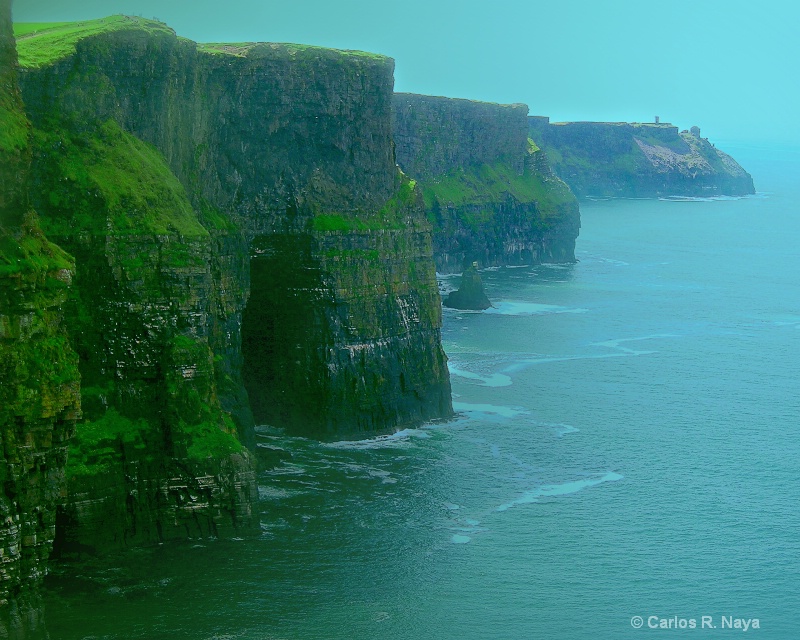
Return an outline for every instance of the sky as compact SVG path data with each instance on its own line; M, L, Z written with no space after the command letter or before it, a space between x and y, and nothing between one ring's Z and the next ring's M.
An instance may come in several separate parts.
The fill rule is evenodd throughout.
M505 103L528 103L531 115L548 115L552 121L588 120L652 122L655 115L684 129L697 125L712 142L800 144L800 83L796 80L800 51L800 3L793 0L559 0L406 0L402 2L377 0L13 0L13 18L20 22L83 20L118 13L161 19L180 35L202 42L274 41L300 43L377 52L395 58L395 90Z

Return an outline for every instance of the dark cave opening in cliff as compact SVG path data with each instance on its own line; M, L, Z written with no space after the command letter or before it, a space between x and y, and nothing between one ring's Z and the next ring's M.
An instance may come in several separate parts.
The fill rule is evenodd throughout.
M283 427L293 432L308 431L319 421L321 400L318 393L319 355L318 350L324 343L316 293L320 287L320 273L311 257L309 238L288 235L258 239L258 248L250 262L250 295L242 316L242 374L256 425Z

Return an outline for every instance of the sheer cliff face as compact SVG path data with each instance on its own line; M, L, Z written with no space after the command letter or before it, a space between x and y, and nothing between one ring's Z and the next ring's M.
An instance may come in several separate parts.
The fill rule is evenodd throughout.
M393 101L393 125L397 162L406 174L419 181L424 197L428 218L434 223L434 253L438 271L461 271L464 265L477 260L482 266L574 261L574 248L580 225L577 202L567 186L553 174L540 150L527 139L527 105L503 105L409 94L395 94Z
M668 124L642 124L589 122L551 123L547 117L530 117L529 122L531 138L546 151L553 169L579 197L639 197L740 195L755 193L752 178L735 160L701 137L698 130L694 133L679 133L678 128Z
M401 177L393 162L390 117L393 62L380 56L289 45L195 45L152 23L132 19L127 26L79 40L73 54L25 70L22 82L26 103L43 144L75 148L75 160L53 169L53 155L41 146L36 169L43 180L81 165L95 185L78 192L103 192L105 176L91 168L102 154L131 158L158 152L162 165L150 158L135 172L177 177L169 193L154 196L164 209L189 208L177 223L168 215L145 213L147 199L125 210L125 219L112 211L114 202L135 202L133 194L106 193L104 214L90 216L93 220L113 220L114 240L93 222L87 235L64 229L56 236L78 256L78 273L85 263L87 288L101 277L109 284L98 304L109 308L88 311L89 325L130 348L103 348L98 364L97 401L104 407L109 367L125 382L136 377L135 392L113 388L114 407L146 398L147 381L165 369L158 350L175 328L208 351L197 371L209 371L216 385L210 393L236 418L242 437L251 433L249 394L256 419L302 434L333 438L358 433L386 432L450 413L449 380L440 340L440 309L431 256L430 229L414 184ZM41 193L42 207L57 233L66 203L83 196L64 194ZM152 145L129 154L110 150L105 136L113 146L135 149L142 140ZM125 324L122 319L133 312L146 314ZM120 158L111 163L130 172Z
M74 268L73 259L43 237L36 216L26 203L30 160L29 136L30 128L23 110L16 78L16 55L11 29L10 5L0 2L0 637L38 637L45 632L41 623L38 590L53 543L57 504L63 497L67 442L79 413L79 378L76 359L64 331L61 314Z

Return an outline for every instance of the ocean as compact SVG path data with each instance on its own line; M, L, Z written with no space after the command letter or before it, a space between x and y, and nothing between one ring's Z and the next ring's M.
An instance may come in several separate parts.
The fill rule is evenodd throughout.
M46 582L47 624L53 639L288 640L549 640L750 637L781 640L800 636L800 279L800 154L797 150L727 146L753 175L759 192L753 197L700 200L610 200L584 203L576 264L483 270L482 279L495 307L482 313L445 310L443 338L451 369L456 419L371 440L327 444L275 435L265 439L288 450L292 457L260 478L262 536L255 539L190 543L133 551L125 556L57 567ZM458 280L445 276L442 286L454 286Z

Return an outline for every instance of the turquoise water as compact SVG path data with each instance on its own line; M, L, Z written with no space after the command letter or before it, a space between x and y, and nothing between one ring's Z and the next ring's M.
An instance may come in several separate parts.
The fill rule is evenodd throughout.
M718 629L671 630L668 638L733 637L743 631L722 628L723 617L759 620L746 634L773 639L800 637L800 448L797 370L800 365L800 190L797 154L759 149L732 150L754 175L760 195L734 201L608 201L585 204L577 265L499 269L482 273L495 309L481 313L445 311L444 339L452 371L457 420L370 441L330 444L277 437L292 459L261 478L263 536L255 540L206 542L138 551L127 557L58 570L48 581L47 622L53 638L175 639L432 640L635 638L663 636L647 626L663 619L710 620ZM644 629L633 629L632 616L643 616Z

